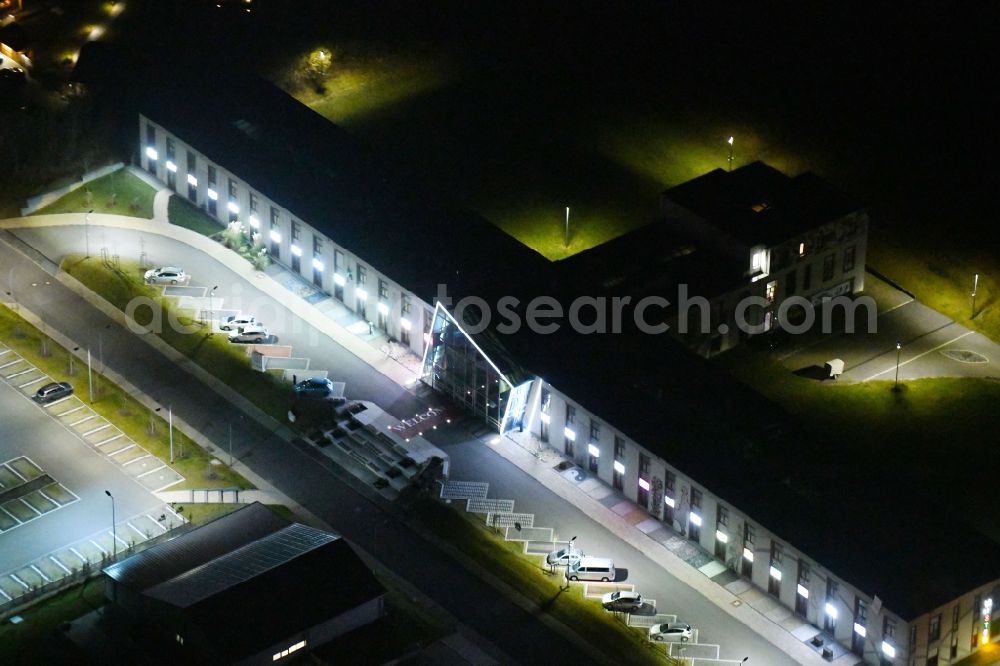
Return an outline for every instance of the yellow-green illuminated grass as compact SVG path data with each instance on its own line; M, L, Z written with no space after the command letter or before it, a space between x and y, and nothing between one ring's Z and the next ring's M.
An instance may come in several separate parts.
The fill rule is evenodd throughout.
M159 303L163 311L163 325L159 336L172 347L224 383L234 388L265 412L279 421L283 421L291 401L291 389L268 374L252 370L243 346L230 344L224 334L212 334L207 325L193 320L192 313L174 310L178 320L188 329L195 329L192 334L168 325L168 314L173 308L171 300L160 296L160 289L148 286L141 280L142 270L136 261L122 261L119 270L108 269L99 259L68 255L61 268L122 311L133 298L142 297L150 298ZM148 325L152 320L150 309L142 306L134 313L139 324Z
M1000 259L995 252L973 241L962 243L944 239L937 243L930 239L923 240L908 234L902 234L876 226L872 228L868 264L890 278L915 295L918 300L964 325L980 332L1000 343L1000 310L997 306L998 282L1000 275ZM975 318L971 319L973 281L975 273L979 273Z
M1000 663L1000 644L994 642L981 648L975 653L955 663L954 666L995 666ZM995 637L996 633L994 630L993 634Z
M515 589L540 608L540 612L548 615L570 628L602 652L613 657L627 655L629 664L674 664L679 663L667 657L662 647L648 642L643 631L627 627L604 610L597 600L583 598L583 586L573 585L565 590L561 575L547 574L538 558L530 558L523 554L523 545L515 542L507 542L487 529L480 519L471 514L466 514L428 499L419 505L416 512L422 523L473 560Z
M307 86L295 93L297 98L331 121L350 127L353 123L370 121L372 116L383 110L446 85L455 75L453 68L440 58L394 55L379 55L364 59L334 54L330 76L324 81L322 94Z
M55 380L73 383L77 397L86 402L88 398L87 373L86 365L76 358L73 364L74 374L70 374L69 352L53 342L7 307L0 305L0 340ZM169 458L169 435L167 423L159 416L154 416L155 434L149 435L150 411L125 391L95 371L93 375L95 395L90 407L151 453L166 462ZM224 465L210 465L212 456L175 428L174 433L175 463L171 466L186 478L173 489L190 488L225 487L252 488L251 483ZM42 338L47 341L48 356L42 356Z
M155 190L145 182L123 169L93 181L65 195L51 204L39 210L36 214L86 212L92 209L96 213L107 213L147 218L153 218L153 202Z

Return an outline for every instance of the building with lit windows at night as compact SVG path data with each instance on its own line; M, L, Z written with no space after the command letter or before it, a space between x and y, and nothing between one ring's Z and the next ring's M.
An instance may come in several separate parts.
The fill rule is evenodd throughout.
M871 664L944 664L967 655L983 642L984 615L1000 584L1000 547L929 505L919 525L893 511L900 502L924 502L900 480L868 479L859 462L816 453L831 443L809 439L794 419L705 360L779 324L778 310L793 297L814 305L864 290L867 225L866 211L813 173L789 177L759 162L729 172L718 169L663 193L660 220L561 262L549 262L484 220L454 208L360 149L342 131L269 84L255 80L228 87L225 99L167 88L145 98L138 119L138 161L178 194L223 224L239 223L270 256L423 358L424 381L497 430L554 449L717 560L721 582L741 580L769 595L786 612L813 624L823 640ZM667 334L649 335L627 314L620 331L581 335L565 325L550 333L505 329L506 320L479 307L460 307L462 297L475 296L489 308L510 296L522 321L532 299L543 294L563 303L660 296L670 302L645 309L646 324L670 326ZM756 297L748 332L736 324L735 311L749 297ZM699 302L687 305L678 296L680 288ZM452 301L439 300L441 284Z

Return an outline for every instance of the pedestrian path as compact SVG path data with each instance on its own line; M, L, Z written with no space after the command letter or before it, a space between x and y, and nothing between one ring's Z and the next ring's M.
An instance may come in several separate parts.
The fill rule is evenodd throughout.
M831 663L823 659L811 641L819 635L823 644L833 649L833 664L854 664L847 650L764 592L756 588L699 546L587 473L552 449L544 446L529 433L510 432L504 437L491 439L491 448L559 496L587 513L623 540L644 553L680 580L689 584L803 664ZM697 649L683 656L701 664L736 663L718 659L718 654L699 653ZM541 555L541 545L526 543L526 553ZM635 627L648 623L646 619L637 619ZM748 616L742 609L750 609L754 615Z

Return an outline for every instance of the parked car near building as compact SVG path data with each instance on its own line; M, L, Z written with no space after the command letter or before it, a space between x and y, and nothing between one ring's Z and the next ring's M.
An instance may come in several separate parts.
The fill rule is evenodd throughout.
M258 325L251 325L230 333L228 339L232 343L264 343L270 339L270 333L265 327Z
M693 636L693 632L691 626L685 623L664 623L651 626L649 633L650 640L658 642L689 642Z
M578 549L571 547L558 549L551 552L547 555L546 560L547 564L551 566L568 566L577 562L586 555L584 552Z
M229 316L221 321L219 327L223 331L229 331L238 330L244 326L259 324L254 316L241 313L240 314Z
M175 267L171 267L163 267L151 269L145 272L144 279L147 284L167 284L174 285L186 282L189 278L182 268Z
M642 596L638 592L618 590L617 591L604 594L602 598L602 604L605 610L619 612L634 612L643 606L644 602Z
M68 396L73 395L73 389L72 385L66 382L60 382L56 383L50 383L43 386L37 390L32 399L41 404L47 404Z
M311 397L326 397L332 394L334 389L334 384L330 379L321 377L314 377L301 381L294 386L294 390L297 395Z

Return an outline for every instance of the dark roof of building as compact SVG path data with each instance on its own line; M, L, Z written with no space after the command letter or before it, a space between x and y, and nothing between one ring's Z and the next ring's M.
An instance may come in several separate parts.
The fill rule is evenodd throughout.
M731 171L718 169L666 190L664 198L691 211L712 225L747 245L765 244L771 246L791 239L804 232L858 210L860 206L823 179L809 171L792 178L759 161Z
M122 585L138 592L145 591L222 556L247 544L284 528L288 522L260 503L253 503L165 542L145 550L105 569L104 573Z
M674 300L679 285L689 285L690 293L710 297L738 288L746 283L741 266L732 260L682 236L660 219L602 244L557 262L556 266L562 284L596 295L595 290L624 292L633 296L655 294Z
M15 51L19 52L27 49L30 44L32 39L28 31L20 23L14 22L0 28L0 43L5 44Z
M184 608L183 612L190 626L196 626L210 641L216 652L227 660L259 651L305 629L337 617L385 594L385 590L346 541L338 538L303 553L283 564L266 570L250 579L237 583ZM239 618L235 621L232 615L234 609L239 609Z
M166 76L157 78L158 86L148 86L139 110L267 197L286 207L295 217L311 225L429 303L441 284L447 284L451 294L481 293L502 271L512 283L549 271L550 262L486 220L470 212L457 209L429 189L416 184L414 174L397 174L389 165L380 162L341 129L273 85L257 77L232 75L225 85Z
M189 607L232 586L247 582L278 566L282 566L305 553L338 539L336 535L300 524L292 524L189 570L146 590L146 595L178 607Z

